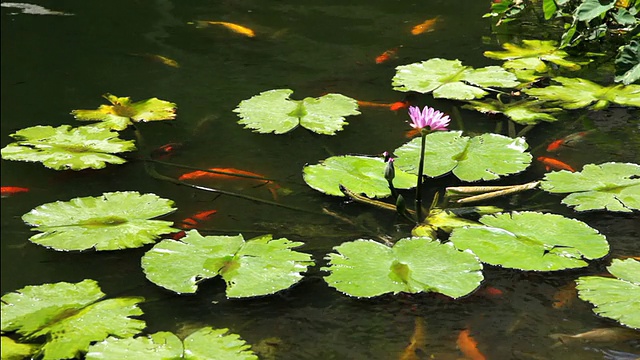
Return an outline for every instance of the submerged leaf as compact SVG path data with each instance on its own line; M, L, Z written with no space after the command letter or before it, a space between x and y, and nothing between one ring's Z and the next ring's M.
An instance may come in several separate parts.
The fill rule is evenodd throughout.
M577 283L580 298L591 303L595 306L593 310L596 314L609 318L614 319L624 325L633 328L640 329L640 261L632 259L621 260L619 259L613 259L612 263L608 268L609 272L617 278L612 278L597 276L585 276L578 278Z
M87 197L75 198L68 202L59 201L38 206L22 217L23 221L30 225L36 226L36 230L43 233L32 236L29 241L58 250L84 250L92 248L99 250L117 250L125 248L135 248L154 242L160 235L174 232L179 230L171 227L173 222L149 219L170 213L176 209L172 207L173 201L161 198L154 194L140 194L136 192L115 192L103 194L99 197Z
M35 162L42 162L44 166L57 170L63 170L67 169L80 170L89 168L100 169L105 167L106 163L119 164L126 162L125 160L112 154L117 153L131 151L136 149L133 141L119 139L118 134L107 129L103 129L87 126L73 128L69 125L63 125L56 128L49 126L38 126L22 129L11 135L17 141L9 144L1 150L2 159Z
M485 227L471 227L455 228L451 234L450 241L459 249L469 249L479 257L481 261L494 265L525 270L544 271L550 271L588 266L583 259L595 259L605 256L610 249L605 237L586 224L577 220L566 218L560 215L531 212L514 212L494 215L486 215L479 220Z
M633 210L640 210L640 165L629 163L615 163L611 162L598 165L590 164L585 165L582 171L573 173L565 171L547 173L540 186L543 190L553 193L572 193L562 200L564 204L575 207L576 211L581 211L601 209L611 211L631 212Z
M544 61L551 62L559 66L572 70L578 70L582 67L576 62L571 61L564 59L570 55L566 51L558 49L557 42L552 40L547 41L539 40L523 40L521 46L505 42L502 46L506 51L485 51L484 55L489 58L501 60L509 60L502 66L506 68L523 69L534 69L540 73L546 72L547 69Z
M542 88L535 88L524 90L527 94L538 98L545 101L549 101L566 109L576 109L588 106L594 104L590 107L597 110L605 108L611 103L615 103L626 106L633 106L640 107L640 85L614 85L607 87L602 86L587 80L579 78L556 77L553 80L563 85L554 85Z
M338 253L328 254L329 266L322 269L331 272L324 280L331 286L348 295L358 297L372 297L391 292L395 294L401 292L415 293L432 291L442 293L455 299L468 294L478 287L483 278L481 265L473 254L456 250L452 246L424 237L401 239L391 248L371 240L362 239L344 243L334 248Z

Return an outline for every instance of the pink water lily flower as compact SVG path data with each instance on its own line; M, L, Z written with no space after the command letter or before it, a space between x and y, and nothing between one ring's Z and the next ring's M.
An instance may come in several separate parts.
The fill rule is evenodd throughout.
M449 116L433 108L426 106L424 108L421 112L419 107L411 106L409 108L409 114L412 122L410 125L416 129L422 129L426 128L431 131L442 130L446 130L450 120Z

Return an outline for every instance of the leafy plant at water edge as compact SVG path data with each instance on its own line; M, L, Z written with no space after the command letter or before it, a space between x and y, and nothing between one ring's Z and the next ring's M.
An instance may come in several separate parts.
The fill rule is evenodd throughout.
M175 232L180 230L171 227L173 222L149 219L167 214L176 210L173 206L173 201L161 198L154 194L140 194L136 192L114 192L104 194L99 197L85 197L75 198L67 202L59 201L38 206L26 214L22 218L25 223L36 227L34 230L43 232L30 238L31 242L58 250L84 250L92 248L99 250L117 250L125 248L136 248L154 242L160 235Z
M615 163L611 162L598 165L592 164L586 164L581 172L572 173L567 171L552 172L547 174L541 183L541 189L553 193L572 193L562 200L563 204L574 207L576 211L599 210L630 212L634 210L640 210L640 165L629 163Z
M552 79L562 85L554 85L542 88L535 88L524 90L527 94L560 106L566 109L576 109L588 106L592 104L591 109L600 110L608 107L610 103L614 103L625 106L633 106L640 107L640 85L616 85L605 87L584 79L578 78L557 77Z
M502 175L512 174L520 172L527 168L531 162L532 156L524 151L529 147L523 138L511 138L496 134L485 134L471 138L463 135L461 131L451 131L428 134L424 156L424 174L431 177L437 177L452 171L455 176L464 181L490 180L497 179ZM420 156L420 139L416 138L393 151L397 156L394 163L396 167L409 173L416 174Z
M100 169L105 167L106 163L121 164L126 160L111 154L136 150L134 141L118 139L118 134L109 130L87 126L73 128L69 125L63 125L56 128L49 126L38 126L22 129L11 135L17 141L8 145L1 150L2 159L35 162L42 162L44 166L57 170L80 170L89 168Z
M105 295L100 289L96 281L88 279L75 284L63 282L36 286L28 286L16 291L2 296L1 313L2 332L15 332L25 341L36 341L42 337L46 337L46 341L40 349L44 359L63 359L76 357L80 353L86 352L92 342L101 341L112 335L123 338L138 334L146 326L144 321L130 317L143 315L137 304L145 300L140 297L127 297L101 300Z
M105 340L90 347L86 357L87 360L109 359L116 360L130 359L165 360L185 359L202 360L215 360L219 359L240 360L255 360L259 358L251 352L250 347L236 334L227 334L228 329L215 329L207 327L198 330L185 338L184 342L171 332L159 332L143 337L121 339L114 337L110 337Z
M151 282L177 293L195 293L199 282L220 275L227 283L226 295L231 298L238 297L248 297L272 294L296 284L302 277L301 273L314 264L310 255L290 250L304 244L300 242L292 242L284 238L273 240L270 234L245 241L242 235L232 236L201 236L197 230L191 230L180 241L164 240L157 244L142 257L142 267L147 277Z
M604 235L599 234L597 230L578 220L566 218L560 215L531 212L513 212L494 215L486 215L480 218L480 223L485 227L469 227L455 228L451 234L450 240L456 248L463 250L468 249L478 256L481 261L493 265L524 270L549 271L583 267L588 265L584 259L597 259L606 255L609 250L609 246Z
M302 100L292 100L288 98L294 91L287 89L276 89L263 92L249 99L241 101L237 108L233 110L242 119L237 122L260 133L271 133L280 134L288 132L294 129L299 125L307 129L320 134L333 135L338 131L342 130L344 125L348 124L345 120L346 116L359 114L357 100L338 94L329 94L316 98L308 97Z
M167 120L171 120L175 118L176 104L155 98L152 98L137 102L132 102L129 97L118 97L110 94L106 94L102 96L109 101L112 105L102 105L96 110L74 110L70 113L78 120L85 121L102 121L93 125L94 126L115 130L123 130L135 122L141 122Z
M596 314L613 319L626 326L638 329L640 329L640 261L632 259L621 260L619 259L614 259L608 268L609 272L617 278L612 278L597 276L585 276L578 278L577 283L578 294L581 299L590 302L595 306L593 310Z
M634 40L628 44L621 47L615 60L616 68L616 74L615 81L628 85L637 81L640 79L640 41Z
M463 66L459 60L449 60L437 58L421 62L396 67L396 73L392 80L392 85L395 90L406 92L411 91L426 93L433 92L434 98L443 98L459 100L470 100L476 98L481 98L489 93L484 88L496 87L509 88L519 85L515 75L497 66L492 66L476 69L469 66Z
M330 253L327 257L329 265L322 269L331 272L324 280L331 286L348 295L358 297L373 297L388 293L398 293L439 292L455 299L468 294L478 287L483 279L481 264L473 253L460 251L449 245L424 237L400 239L392 248L371 240L362 239L351 242L346 242L334 248L337 253Z

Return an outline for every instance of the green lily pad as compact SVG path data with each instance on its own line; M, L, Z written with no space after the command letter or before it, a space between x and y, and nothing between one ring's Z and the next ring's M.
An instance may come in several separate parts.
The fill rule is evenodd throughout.
M151 282L177 293L196 293L198 282L220 275L227 283L226 295L231 298L267 295L288 288L302 279L301 273L314 264L310 255L290 250L304 243L290 241L284 238L273 240L270 234L245 241L241 235L233 236L202 236L195 230L191 230L180 241L164 240L157 244L142 257L142 267L147 277Z
M503 66L504 68L524 69L522 68L534 69L540 73L544 73L548 71L545 61L547 61L570 70L579 70L581 67L579 63L564 59L570 55L565 50L560 50L557 46L557 42L552 40L548 41L536 40L522 40L522 46L506 43L502 45L505 51L485 51L484 56L492 59L507 60Z
M359 114L357 100L338 94L327 94L321 97L315 98L308 97L302 100L292 100L288 98L294 91L287 89L276 89L263 92L249 99L241 101L237 108L233 110L242 119L237 122L260 133L271 133L280 134L288 132L300 125L307 129L320 134L333 135L338 131L342 130L344 125L348 124L345 120L346 116Z
M338 186L342 185L355 193L364 194L368 197L387 197L391 195L388 183L384 176L386 164L381 158L345 155L327 158L320 164L304 166L303 173L304 180L310 187L327 194L337 196L345 196ZM409 189L416 186L417 176L396 169L393 184L397 189Z
M617 278L612 278L597 276L585 276L578 278L577 283L578 294L581 299L590 302L595 306L593 310L598 315L613 319L626 326L631 327L636 329L640 329L640 262L633 259L619 260L621 259L613 259L612 263L608 268L609 272Z
M421 62L396 67L396 73L392 80L392 85L395 90L406 92L411 91L426 93L433 92L434 98L444 98L460 100L468 100L484 97L488 93L482 88L495 87L514 87L520 84L516 79L515 75L497 66L493 66L477 69L467 66L463 66L459 60L449 60L436 58Z
M587 80L579 78L574 78L556 77L553 80L563 85L554 85L542 88L535 88L524 90L527 94L560 106L566 109L576 109L588 106L592 104L591 108L598 110L606 108L611 103L615 103L626 106L633 106L640 107L640 85L613 85L608 87L604 87Z
M424 174L431 177L442 176L450 171L461 180L468 181L488 180L497 179L503 175L513 174L522 171L528 167L532 158L531 154L525 152L528 146L523 138L511 138L501 135L488 133L471 138L462 135L462 131L452 131L448 132L435 132L427 135L424 159ZM421 139L418 137L403 145L394 151L397 156L394 163L396 168L417 175L421 148Z
M117 164L125 164L126 160L111 154L136 150L134 141L118 139L118 133L103 129L86 126L73 128L69 125L63 125L56 128L49 126L38 126L22 129L11 135L17 141L9 144L1 150L2 159L9 160L36 162L42 162L45 167L57 170L63 170L67 169L80 170L89 168L98 169L106 167L106 163Z
M85 121L102 121L94 126L115 130L123 130L135 122L141 122L167 120L171 120L175 119L176 104L155 98L152 98L137 102L132 102L129 97L118 97L110 94L106 94L102 96L109 101L112 105L102 105L96 110L74 110L70 113L78 120Z
M515 212L493 215L485 215L478 220L486 227L471 227L455 228L451 234L450 241L459 249L469 249L485 263L523 270L550 271L587 266L587 262L582 259L596 259L605 256L609 250L609 246L604 235L584 223L574 219L566 218L560 215L531 212Z
M523 125L533 125L542 121L551 122L557 121L557 118L547 112L559 111L559 108L553 108L549 109L541 107L542 102L525 100L508 103L503 103L496 99L486 99L482 101L469 101L469 105L464 105L463 108L468 109L473 109L483 113L496 114L501 113L517 123Z
M154 242L161 235L179 231L171 226L173 222L149 219L170 213L176 210L173 206L173 201L161 198L153 194L140 194L136 192L115 192L103 194L99 197L87 197L75 198L68 202L59 201L38 206L22 217L23 221L32 226L37 226L34 230L43 232L30 238L31 242L58 250L84 250L92 248L99 250L117 250L125 248L136 248Z
M563 199L562 203L573 207L578 211L596 210L600 209L609 211L630 212L634 210L640 210L640 165L629 163L617 163L611 162L598 165L592 164L585 165L582 171L573 173L564 171L547 173L541 183L541 189L551 193L572 193Z
M63 282L36 286L28 286L3 296L1 305L2 319L2 332L16 331L26 340L36 339L46 335L46 342L42 347L43 359L63 359L72 358L88 350L90 343L103 340L111 335L123 338L137 334L146 326L144 321L129 317L143 315L137 304L145 300L139 297L116 298L99 301L105 294L101 292L96 281L88 279L75 284Z
M168 332L160 332L145 336L141 336L134 338L126 338L122 339L113 337L108 338L91 346L86 355L85 359L90 360L106 359L121 360L125 360L129 359L134 360L138 359L157 360L170 360L183 358L183 349L182 342L175 334Z
M428 216L418 225L412 231L412 235L416 237L425 236L435 238L438 229L443 231L449 233L455 228L467 226L483 226L479 222L461 217L461 213L482 215L502 212L502 209L492 206L479 206L473 207L447 209L433 208L429 211Z
M410 293L427 292L439 292L455 299L468 294L478 287L483 279L482 266L472 253L459 251L449 245L424 237L400 239L392 248L371 240L360 239L352 242L347 242L333 248L339 253L328 254L329 266L322 269L331 272L324 280L332 287L348 295L358 297L372 297L388 293L406 292Z
M213 329L209 327L205 327L191 334L184 340L185 354L185 359L201 360L215 360L219 359L240 360L257 360L258 358L254 353L250 351L250 346L236 334L227 334L228 329Z
M35 344L26 344L17 342L10 338L6 336L2 336L1 339L1 348L0 346L2 360L22 360L28 358L36 352L37 352L40 346Z

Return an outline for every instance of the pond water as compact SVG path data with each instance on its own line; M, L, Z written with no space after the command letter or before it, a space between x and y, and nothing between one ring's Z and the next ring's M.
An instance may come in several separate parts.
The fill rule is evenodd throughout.
M269 89L292 88L294 100L336 92L359 100L389 103L403 100L406 94L391 90L396 66L434 58L457 59L476 68L498 63L482 56L483 51L499 49L499 41L513 41L529 34L495 36L483 14L488 11L489 1L305 1L130 1L86 2L65 0L40 4L73 16L14 14L20 9L2 7L2 116L0 143L2 148L12 141L9 135L19 129L37 125L78 124L69 113L74 109L93 109L105 103L102 93L131 97L135 101L155 97L178 104L177 120L139 125L149 149L172 143L182 144L166 161L200 167L230 167L249 170L277 180L292 193L278 197L278 202L308 210L298 211L200 191L151 178L136 158L123 165L77 172L48 170L40 164L2 161L1 184L28 187L32 191L2 200L2 294L30 285L95 278L108 296L144 296L143 311L148 333L159 331L185 332L203 326L228 328L254 346L267 338L277 338L276 359L397 359L410 340L417 317L424 320L427 343L419 359L464 359L455 342L460 332L467 327L488 359L603 359L617 351L640 353L639 342L557 345L550 333L581 333L594 328L616 326L616 322L595 316L589 304L576 299L565 306L553 307L555 294L579 276L604 273L611 257L638 255L640 232L637 216L605 213L578 214L560 204L561 198L537 191L491 202L508 210L541 210L581 219L607 236L612 254L584 269L550 273L522 272L485 265L485 281L479 291L458 301L433 294L383 296L367 300L350 298L325 285L320 267L333 246L359 238L370 238L373 233L395 239L409 236L410 226L390 213L322 194L304 185L301 168L336 154L380 154L406 143L408 114L376 108L361 108L362 115L348 118L349 125L335 136L318 135L301 128L284 135L257 134L242 128L233 110L239 102ZM32 232L19 218L34 207L49 202L130 189L174 200L179 211L164 218L176 222L198 211L212 209L219 211L200 229L207 234L243 234L246 238L267 233L306 243L299 250L313 254L316 264L298 285L275 295L256 299L226 300L222 279L205 281L195 295L176 295L147 281L140 267L140 257L150 248L107 252L57 252L28 242ZM551 140L585 128L598 130L587 141L564 151L563 158L578 167L587 163L640 162L640 120L639 112L619 107L600 112L576 111L564 114L558 123L539 125L526 135L535 158ZM417 95L411 101L455 114L452 129L462 129L470 135L494 131L496 120L459 107L460 103ZM255 29L256 38L247 38L218 27L196 28L192 20L229 21ZM544 176L544 166L535 163L523 174L500 180L505 184L523 183ZM273 200L265 187L254 188L231 184L228 190ZM417 36L409 34L413 25L438 16L434 31ZM353 227L319 213L324 208L352 219L367 228ZM431 190L460 183L449 177L426 182ZM379 65L373 60L385 50L398 48L397 57ZM178 68L154 61L143 54L159 54L178 61ZM164 175L177 176L185 170L173 167L157 167ZM486 289L500 289L500 295Z

